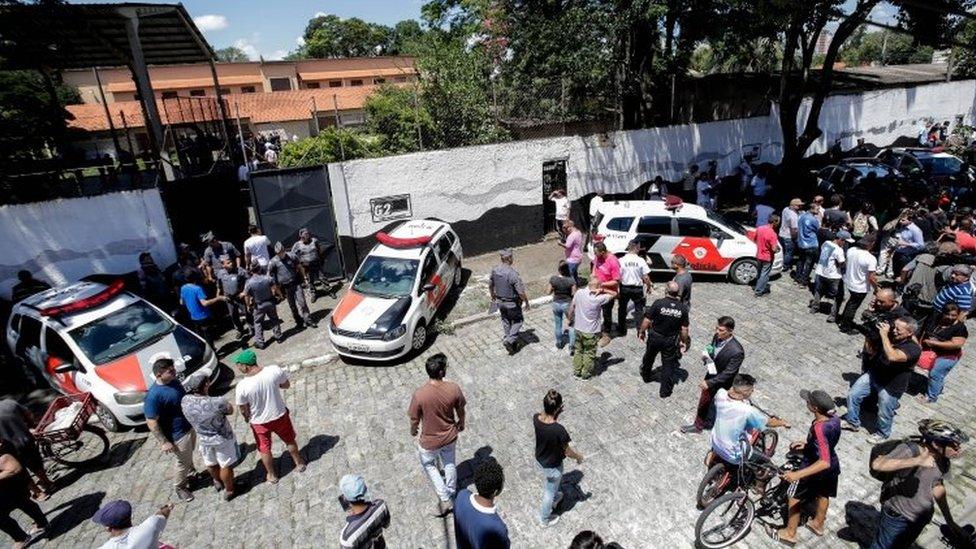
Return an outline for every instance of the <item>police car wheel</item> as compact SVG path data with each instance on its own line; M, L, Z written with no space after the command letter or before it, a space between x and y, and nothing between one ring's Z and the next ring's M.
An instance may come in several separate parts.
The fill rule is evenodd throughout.
M459 261L456 267L453 278L453 285L456 290L460 288L460 286L462 279L462 271L461 264Z
M746 285L753 281L758 277L759 271L758 263L754 260L750 259L743 259L734 263L730 269L730 278L735 284Z
M426 343L427 337L427 330L425 325L422 320L415 328L411 340L411 348L415 351L420 351Z
M98 403L95 413L104 429L111 432L118 432L122 431L123 427L114 414L106 407L102 404Z

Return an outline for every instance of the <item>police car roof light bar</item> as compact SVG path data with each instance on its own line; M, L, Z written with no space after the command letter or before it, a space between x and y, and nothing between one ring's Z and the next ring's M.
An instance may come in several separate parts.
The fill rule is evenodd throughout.
M421 236L409 238L401 238L392 236L384 232L378 232L376 236L377 241L387 247L401 249L406 248L421 247L430 243L432 239L432 236Z
M39 311L40 316L55 317L78 312L97 307L104 304L124 290L124 281L120 279L113 282L104 289L94 295L67 304L44 308Z

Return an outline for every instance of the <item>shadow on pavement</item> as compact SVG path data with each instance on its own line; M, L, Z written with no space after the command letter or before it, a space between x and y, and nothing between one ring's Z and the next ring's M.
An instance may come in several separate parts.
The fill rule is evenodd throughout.
M880 512L872 506L858 501L849 501L845 506L845 526L838 530L837 534L839 538L845 541L856 543L861 547L867 547L872 542L879 518Z
M489 446L484 446L476 450L472 458L463 461L457 464L457 490L467 488L473 484L474 480L474 471L483 463L492 458L493 447Z
M106 494L100 491L81 496L57 506L46 513L49 517L48 539L54 539L70 531L91 518L98 509Z
M85 475L118 467L124 464L145 444L147 437L125 440L114 444L109 448L108 453L103 463L93 466L76 468L58 464L56 471L68 471L63 475L56 476L53 481L58 490L62 490L79 480Z
M594 365L593 376L600 376L612 366L624 362L624 357L612 357L611 353L604 351L597 358L596 364Z
M589 492L584 491L580 485L584 475L583 471L577 470L573 470L563 475L560 486L559 491L563 493L563 498L560 502L557 510L557 514L561 515L573 509L577 504L587 500L593 495Z

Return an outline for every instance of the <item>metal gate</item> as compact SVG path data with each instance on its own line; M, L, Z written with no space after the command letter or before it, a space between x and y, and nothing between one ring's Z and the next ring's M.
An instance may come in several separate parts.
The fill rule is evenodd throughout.
M342 278L344 274L335 221L330 184L326 166L308 167L257 171L250 174L252 199L258 224L272 242L282 242L288 249L298 238L298 230L306 227L326 249L323 271L331 278Z

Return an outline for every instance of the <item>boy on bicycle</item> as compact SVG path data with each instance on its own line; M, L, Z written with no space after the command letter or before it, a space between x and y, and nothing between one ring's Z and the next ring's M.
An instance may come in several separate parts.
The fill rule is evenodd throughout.
M748 432L752 430L762 431L767 428L788 427L787 423L779 418L766 416L748 402L754 390L755 378L747 374L737 374L733 380L731 390L718 389L714 399L716 410L715 421L711 431L712 454L732 465L740 465L743 459L741 440L748 437Z

